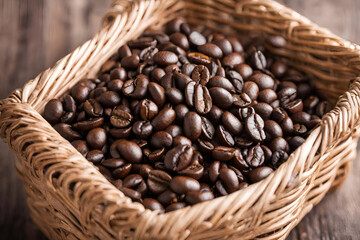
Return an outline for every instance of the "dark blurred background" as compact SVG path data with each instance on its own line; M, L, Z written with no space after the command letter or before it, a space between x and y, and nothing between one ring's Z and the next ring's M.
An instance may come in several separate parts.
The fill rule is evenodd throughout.
M113 0L0 0L0 99L4 98L14 89L22 86L26 82L47 68L53 66L55 62L73 50L91 37L100 27L101 18ZM335 192L327 195L322 202L311 211L291 233L288 239L360 239L360 173L360 166L359 159L355 159L350 175L342 187ZM31 221L24 194L21 181L16 174L14 167L14 154L10 151L5 143L0 142L0 239L46 239ZM278 0L282 3L309 18L319 25L327 28L338 35L355 43L360 44L360 0Z

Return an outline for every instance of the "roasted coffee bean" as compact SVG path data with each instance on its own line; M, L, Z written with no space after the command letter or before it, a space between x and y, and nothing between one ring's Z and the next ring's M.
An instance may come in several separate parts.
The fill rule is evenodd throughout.
M234 157L235 153L235 149L230 147L221 146L216 146L212 152L212 157L214 157L214 159L221 161L228 161L232 159Z
M200 151L205 153L209 153L214 150L214 146L211 142L204 140L198 139L198 143Z
M47 121L53 124L59 122L59 121L62 116L64 112L63 106L61 102L62 101L60 101L56 99L51 99L45 106L43 116Z
M189 42L186 36L182 33L177 32L170 35L170 40L171 42L185 50L189 50Z
M178 56L174 53L169 51L159 51L154 55L153 59L155 63L161 66L165 66L173 64L176 64L178 60Z
M176 122L180 124L182 124L186 114L190 111L189 110L187 106L183 104L180 104L175 107L176 118Z
M271 89L265 89L259 92L258 101L260 102L264 102L270 104L276 100L277 100L277 95L275 91Z
M255 111L258 115L260 115L263 120L267 120L270 119L271 115L273 111L273 109L269 104L262 102L258 102L258 103L253 105L253 107Z
M128 163L127 163L123 165L122 166L115 169L111 172L111 175L116 179L122 179L126 177L130 172L132 167L132 164Z
M140 147L135 143L127 140L121 140L123 139L119 140L118 139L116 147L121 157L131 163L139 163L142 159L142 151Z
M270 162L272 155L272 151L266 146L265 145L261 145L261 147L264 153L265 163L266 163Z
M289 150L289 146L287 142L284 138L280 137L279 137L272 139L269 145L270 150L273 152L281 150L286 152L288 153L290 149Z
M284 109L288 111L291 114L298 112L301 112L303 109L303 103L301 99L297 99L295 100L290 102L284 105Z
M256 83L259 88L260 91L267 89L273 89L275 84L275 82L271 76L261 73L254 73L249 79L249 81L252 81Z
M95 149L87 153L86 157L88 161L92 162L93 164L97 164L102 162L103 161L105 157L104 153L100 150Z
M214 44L215 44L220 48L222 52L225 56L228 55L233 52L232 46L229 40L228 40L224 38L225 39L218 39L214 41L213 40Z
M302 111L298 112L297 112L291 115L291 118L295 124L296 123L307 125L307 123L309 123L311 119L311 115L305 112L300 112Z
M289 87L288 87L281 89L278 93L278 97L282 106L283 106L288 103L294 100L295 100L297 92L296 93L296 89Z
M191 192L187 192L185 196L185 201L190 204L194 204L210 200L214 199L214 196L212 192L210 191L193 191Z
M266 120L264 124L264 130L266 135L266 139L269 140L270 140L277 137L281 137L283 136L283 132L282 129L278 123L272 120Z
M207 65L211 64L211 58L208 56L199 52L191 52L187 54L188 59L193 63L199 65Z
M172 104L177 105L183 102L184 98L183 94L182 93L179 89L175 88L168 88L165 93L167 97Z
M230 92L223 88L219 87L213 87L209 89L209 92L213 101L214 102L212 103L221 108L228 108L232 106L234 100L233 97Z
M239 182L238 178L236 174L232 169L226 168L221 168L219 172L219 178L221 181L227 192L230 193L235 192L239 187Z
M206 43L206 44L198 46L198 48L199 52L204 53L204 54L213 58L219 59L223 57L223 53L221 49L221 48L216 45L212 43Z
M97 98L97 99L102 106L105 107L114 107L120 103L121 99L120 95L117 93L112 91L108 91L103 93Z
M155 130L163 130L165 129L174 122L176 115L174 110L170 107L166 107L162 109L158 114L151 122L151 123Z
M227 78L219 76L214 76L209 80L208 87L210 88L215 87L219 87L223 88L232 93L235 93L236 91L235 87L233 85Z
M152 120L158 113L158 106L152 101L148 99L144 99L142 100L141 100L139 104L140 104L140 115L142 119L146 121L147 120Z
M222 116L222 123L227 130L234 135L240 135L242 132L244 128L242 124L239 120L238 118L237 118L231 113L227 111L225 111Z
M318 104L319 102L319 98L316 96L310 96L310 97L305 100L304 99L303 105L304 103L304 110L309 111L309 110L313 110Z
M250 62L252 66L256 69L257 69L261 70L266 68L267 64L266 58L265 57L261 51L257 50L252 53L250 57Z
M229 54L222 59L222 63L225 67L229 67L232 68L236 65L241 64L245 62L243 56L241 54L234 52Z
M190 43L195 46L200 46L206 44L206 38L200 33L196 31L194 31L190 33L188 37Z
M255 82L252 81L248 81L244 83L243 92L247 94L250 98L253 101L257 99L259 95L259 88Z
M90 92L89 88L88 87L81 84L78 84L74 86L71 91L71 95L74 99L76 101L80 103L86 101Z
M286 64L281 61L278 60L274 62L271 66L270 70L274 75L276 78L280 78L284 76L287 71L287 69L288 69Z
M79 152L84 156L86 156L89 151L88 145L87 145L86 141L82 140L75 140L71 142L71 143L75 149Z
M192 73L194 68L196 67L196 65L191 63L186 63L184 64L183 65L181 71L184 74L188 76L191 76ZM180 87L179 85L178 87Z
M219 125L216 132L219 142L223 145L231 147L234 146L235 143L233 138L231 134L225 129L223 125Z
M247 80L253 73L253 72L252 68L248 65L244 63L242 64L240 64L236 65L234 69L239 73L240 73L240 74L244 80Z
M88 131L94 128L96 128L102 126L104 122L104 118L102 117L100 118L95 118L88 120L82 121L76 122L78 123L73 124L73 127L81 131Z
M75 116L75 112L65 112L61 118L60 121L66 123L70 123L74 120Z
M121 59L127 56L131 56L131 51L128 45L127 44L123 45L123 46L119 48L118 53L120 59Z
M152 100L155 102L158 107L158 108L162 108L165 103L166 99L165 95L165 91L163 87L158 84L154 82L150 82L148 86L148 91L150 95Z
M179 171L178 172L179 176L180 175L188 176L197 180L198 180L203 176L204 172L204 168L200 163L196 162L191 164L185 168Z
M128 138L131 134L132 127L130 125L129 127L118 129L120 128L115 128L109 129L109 133L112 137L120 139L124 139Z
M235 98L234 96L234 105L243 109L251 105L252 103L252 101L250 97L245 93L240 93L242 94L238 95L240 97Z
M141 194L137 191L130 188L123 187L120 189L124 194L124 195L130 198L134 201L140 201L141 197Z
M271 162L272 166L276 167L277 168L288 159L288 155L285 151L281 150L277 150L279 151L274 151L271 158Z
M182 136L183 134L183 129L178 125L172 125L168 126L165 130L167 132L174 138L178 136Z
M202 132L202 120L200 116L197 113L193 112L189 112L185 115L184 122L184 135L193 141L197 140L200 136Z
M170 150L166 153L164 161L165 167L167 170L174 171L179 171L183 169L189 165L192 159L193 154L193 150L191 146L189 145L178 145Z
M203 65L197 65L193 70L191 76L192 80L196 82L196 83L200 83L200 84L205 86L209 81L210 75L210 73L207 67Z
M186 207L186 203L182 202L177 202L173 203L166 208L165 211L165 212L169 212L184 208Z
M87 135L86 138L87 143L93 148L97 149L101 149L105 144L107 139L106 131L102 128L95 128L91 130L90 130Z
M136 69L140 62L140 59L138 55L136 54L132 54L134 55L127 56L121 59L121 66L128 69Z
M227 72L227 76L229 77L230 81L234 87L236 92L238 93L242 93L242 90L244 85L244 81L242 76L238 72L231 70Z
M147 185L150 191L156 194L159 194L163 192L168 189L170 183L172 179L170 175L164 171L160 170L152 170L151 172L150 170L149 176L147 180Z
M273 172L273 169L269 167L263 166L265 167L261 167L254 169L248 173L248 177L251 182L254 183L258 182L264 179L268 176Z
M236 147L237 146L241 148L247 148L251 146L251 144L252 146L254 142L244 137L236 136L234 140L235 140Z
M331 107L330 103L326 101L323 101L319 103L316 108L316 114L320 117L321 117L331 110L332 107Z
M279 91L285 88L290 88L297 89L297 87L295 83L290 81L281 81L278 85L277 91Z
M157 200L162 204L166 206L167 206L173 203L178 201L178 199L177 194L170 190L167 190L158 195Z
M155 47L157 42L156 41L156 40L151 37L140 37L140 38L133 40L132 40L128 42L128 46L133 49L143 49L149 47Z
M173 142L173 138L168 132L164 131L159 131L152 135L152 136L150 140L150 143L152 147L156 149L166 147L164 148L169 148L171 147Z
M131 121L132 121L133 117L130 113L125 110L121 108L115 108L111 113L110 122L112 125L113 126L117 128L124 128L130 125Z
M194 103L196 111L201 114L206 114L211 111L212 105L212 99L208 90L206 87L200 84L199 84L195 86L194 101L196 103Z
M165 31L167 34L171 34L176 32L180 32L180 27L183 22L184 22L183 20L179 18L176 18L172 20L165 25Z
M110 76L111 80L120 80L121 82L117 81L116 85L115 82L112 81L108 83L108 88L111 90L110 87L111 86L115 87L118 91L119 89L118 84L120 83L122 87L122 82L122 81L126 80L127 76L127 72L125 68L121 67L113 69L110 73ZM112 91L116 91L117 90L112 90ZM112 82L114 83L111 83ZM120 88L121 90L121 87Z
M214 163L213 161L209 167L209 178L212 183L215 183L218 179L220 171L220 161L214 161Z
M264 152L260 145L257 145L249 149L248 154L247 152L246 160L250 167L255 168L261 166L264 162L265 159Z
M215 129L212 123L207 118L203 117L201 117L202 127L202 134L205 139L209 140L213 139L213 138L215 134Z
M265 140L266 136L265 132L264 131L264 122L262 118L257 114L255 113L256 114L252 114L246 118L245 125L247 132L250 137L256 141L260 142Z
M199 191L200 189L200 185L198 181L190 177L186 176L176 176L171 180L170 185L171 190L178 194L185 194L192 191Z
M294 128L292 119L290 117L286 117L281 121L280 125L282 129L284 135L289 135L293 132Z
M165 154L165 148L161 148L159 149L158 149L149 153L147 157L148 157L149 161L154 163L158 162L163 161Z
M122 92L124 95L132 98L141 99L146 95L149 83L149 79L146 75L140 74L133 80L129 80L125 82L122 88Z
M161 213L165 212L165 210L163 206L155 199L151 198L144 198L142 202L145 208L148 209L152 210L153 211L159 211L157 212Z
M293 130L294 135L298 135L299 136L303 135L308 131L305 125L301 124L294 124L293 126L294 132Z
M175 147L179 145L187 145L191 146L192 144L191 140L188 138L184 136L178 136L174 138L173 141L173 147Z
M214 124L216 125L217 124L220 122L222 114L223 114L223 111L218 107L214 105L213 105L210 111L207 115L208 119Z
M56 131L63 137L67 140L70 141L78 140L81 139L81 135L77 132L72 129L71 125L64 123L59 123L53 126Z
M288 115L286 111L282 108L280 107L276 107L278 108L274 108L271 114L271 119L272 119L277 122L278 122L278 123L283 121L287 116L288 118Z
M297 87L297 97L300 98L304 99L310 96L312 92L312 87L307 83L299 83Z
M291 138L288 142L291 149L294 150L298 148L305 140L305 139L300 136L295 136Z
M173 78L175 82L175 84L178 89L183 91L188 83L192 81L192 79L188 76L183 73L180 73L176 71L173 74Z
M104 167L111 168L118 168L126 164L125 160L124 160L120 158L109 158L105 160L100 164L103 165Z

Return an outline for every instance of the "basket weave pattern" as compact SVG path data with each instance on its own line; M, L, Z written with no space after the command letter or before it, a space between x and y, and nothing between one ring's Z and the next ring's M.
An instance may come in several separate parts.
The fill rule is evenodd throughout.
M0 102L0 135L17 155L16 168L25 185L25 191L33 220L50 239L120 239L128 238L143 239L214 239L223 238L246 239L284 239L290 231L324 196L331 187L339 185L347 175L351 160L355 158L357 140L360 135L360 78L356 78L360 69L360 47L348 42L317 26L295 12L275 2L267 0L204 0L186 1L164 0L141 0L129 1L121 0L114 2L110 11L104 19L104 28L90 40L70 54L57 62L53 68L47 70ZM144 209L143 205L133 202L111 184L79 153L40 116L47 101L62 95L84 77L93 77L104 62L123 44L139 35L148 27L159 28L167 21L179 15L183 16L191 23L200 23L219 32L242 35L281 35L289 41L285 49L266 48L284 59L290 64L314 77L316 90L325 98L337 106L323 118L321 124L289 158L284 164L266 179L229 195L172 212L163 214Z

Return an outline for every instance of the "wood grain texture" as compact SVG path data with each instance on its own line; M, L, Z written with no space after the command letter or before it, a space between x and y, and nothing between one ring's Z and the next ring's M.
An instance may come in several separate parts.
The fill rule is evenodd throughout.
M110 5L111 0L0 0L0 98L4 98L14 89L21 86L27 81L55 63L60 58L88 39L99 29L101 17ZM360 199L360 177L358 173L360 169L360 164L357 158L354 162L351 173L344 185L337 191L327 195L323 201L311 211L291 233L288 239L360 239L360 207L358 203ZM13 164L14 155L8 148L6 144L0 143L0 239L46 239L31 221L23 192L21 180L17 176ZM292 8L320 25L349 40L359 44L360 35L359 18L360 0L345 0L341 1L333 0L281 0L280 2Z

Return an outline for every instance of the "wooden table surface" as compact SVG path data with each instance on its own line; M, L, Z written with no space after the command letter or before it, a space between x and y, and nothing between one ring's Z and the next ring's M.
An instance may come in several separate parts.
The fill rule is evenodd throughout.
M4 98L15 88L22 87L24 83L55 63L59 59L90 38L99 29L101 17L109 7L112 0L0 0L0 99ZM360 239L360 166L359 159L355 159L350 175L342 187L334 193L328 194L321 203L312 210L290 234L289 239ZM14 155L5 143L0 142L0 239L46 239L30 219L21 181L16 174L14 167ZM327 28L346 39L360 44L360 0L281 0L280 2L294 9L319 25Z

